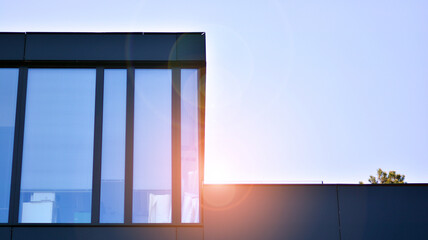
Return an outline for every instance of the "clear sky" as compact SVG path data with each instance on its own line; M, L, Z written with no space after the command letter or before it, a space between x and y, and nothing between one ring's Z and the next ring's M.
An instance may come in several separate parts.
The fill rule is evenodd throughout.
M407 182L428 182L428 2L423 0L331 1L283 1L275 0L253 1L222 1L169 1L113 0L95 1L81 0L69 1L47 0L30 1L16 0L0 0L0 31L121 31L156 32L197 31L206 32L207 44L207 90L205 182L303 182L356 183L360 180L365 180L379 168L405 173Z

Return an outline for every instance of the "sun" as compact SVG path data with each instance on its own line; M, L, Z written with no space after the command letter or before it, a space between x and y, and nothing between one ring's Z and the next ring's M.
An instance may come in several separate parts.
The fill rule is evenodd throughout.
M233 175L231 171L230 166L228 166L222 161L214 162L216 161L208 161L210 162L206 162L205 166L204 183L211 184L222 184L231 183L233 180Z

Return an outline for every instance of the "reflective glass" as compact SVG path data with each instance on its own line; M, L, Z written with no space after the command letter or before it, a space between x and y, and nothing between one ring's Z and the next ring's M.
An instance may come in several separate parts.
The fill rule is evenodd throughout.
M199 176L198 125L198 71L195 69L183 69L181 72L181 175L182 193L181 197L182 209L182 223L199 223Z
M111 69L105 70L104 77L103 122L102 147L101 197L100 208L100 223L123 223L124 219L124 193L125 155L126 121L126 99L127 73L126 69Z
M18 80L19 69L8 69L2 68L0 71L0 223L7 223L8 221L9 206L12 164L15 122Z
M133 222L138 223L171 223L171 106L172 84L172 72L168 69L140 69L135 71L134 135L133 203Z
M24 133L22 169L20 209L19 222L26 223L89 223L91 219L92 167L93 159L95 92L95 85L96 73L95 69L28 69L28 79Z

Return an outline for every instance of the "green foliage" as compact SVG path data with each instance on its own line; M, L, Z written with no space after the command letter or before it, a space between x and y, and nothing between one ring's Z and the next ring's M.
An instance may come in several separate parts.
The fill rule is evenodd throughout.
M377 178L374 176L370 176L368 180L371 184L405 184L406 182L404 181L405 177L405 175L403 174L397 174L396 171L389 171L389 173L385 172L381 169L379 168L377 171ZM364 183L360 181L359 183L362 184Z

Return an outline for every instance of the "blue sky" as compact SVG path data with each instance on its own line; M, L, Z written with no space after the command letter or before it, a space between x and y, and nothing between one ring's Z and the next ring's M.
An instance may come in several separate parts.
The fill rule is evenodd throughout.
M0 0L0 31L130 31L149 32L204 31L207 38L207 100L205 181L210 182L297 182L357 183L360 179L364 181L380 167L386 170L396 170L405 174L408 182L428 182L428 69L428 1L393 1L389 0L367 1L221 1L145 1L135 0L113 1L55 1L51 0L25 1L20 0L10 1Z

